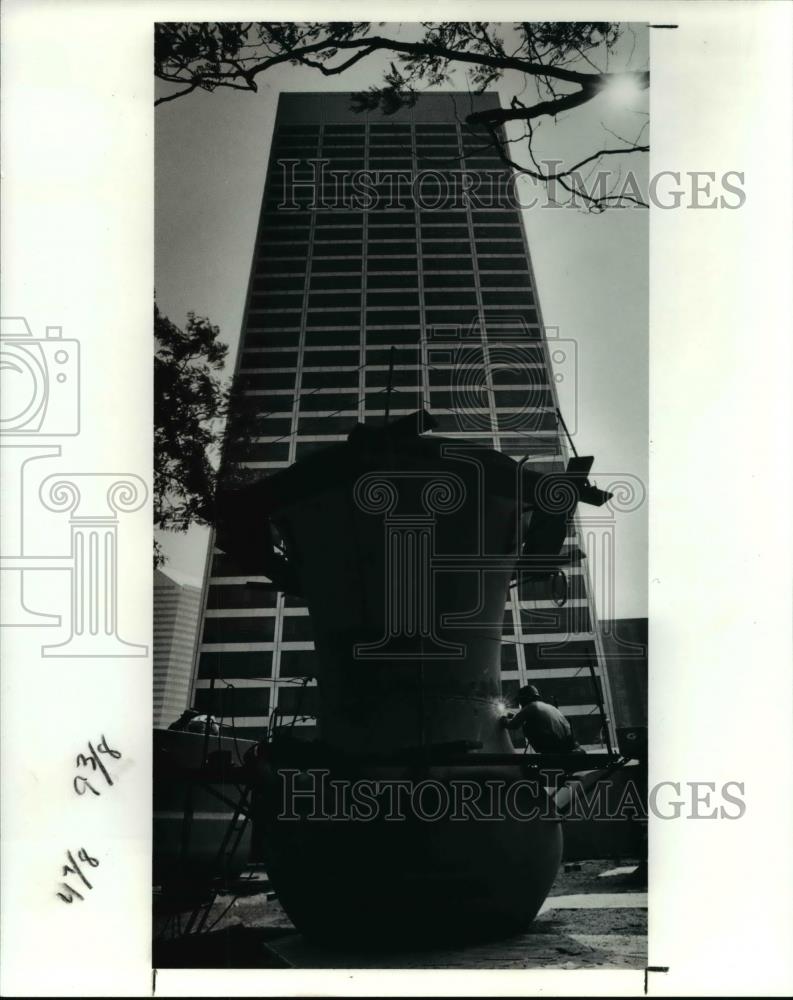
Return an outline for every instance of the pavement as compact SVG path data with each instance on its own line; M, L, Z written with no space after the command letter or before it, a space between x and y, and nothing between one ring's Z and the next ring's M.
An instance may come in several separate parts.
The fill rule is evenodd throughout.
M563 866L547 900L528 931L504 939L462 947L382 953L320 948L305 942L271 893L256 891L255 878L246 896L218 895L201 934L182 936L172 933L154 944L155 967L210 968L390 968L457 969L586 968L641 969L646 967L647 893L634 866L607 860L592 860Z

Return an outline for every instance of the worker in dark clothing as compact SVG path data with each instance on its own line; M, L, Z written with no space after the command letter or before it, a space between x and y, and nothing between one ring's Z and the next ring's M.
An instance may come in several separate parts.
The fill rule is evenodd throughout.
M526 685L518 693L519 711L512 717L504 717L502 723L506 728L515 729L522 728L524 736L533 749L539 753L585 753L574 738L570 724L563 714L554 706L543 701L537 688L532 685Z

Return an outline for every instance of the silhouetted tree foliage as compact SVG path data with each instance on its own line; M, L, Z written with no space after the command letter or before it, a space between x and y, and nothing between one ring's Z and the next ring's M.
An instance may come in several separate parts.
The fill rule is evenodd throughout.
M222 439L222 422L226 414L229 394L221 375L229 348L218 340L221 331L207 319L189 312L183 330L161 314L155 304L154 319L155 352L154 361L154 524L159 529L185 531L193 523L206 524L214 492L217 472L212 453L217 454ZM160 546L155 542L155 567L165 560Z
M221 330L206 318L188 312L183 330L162 314L155 304L154 317L154 525L161 530L185 531L193 524L212 526L214 518L214 501L219 482L231 486L247 481L257 475L244 466L256 429L257 415L244 406L243 383L222 376L229 348L219 340ZM154 540L154 567L165 562L161 546Z
M470 92L479 94L502 79L505 73L517 74L515 92L508 107L471 112L464 121L471 133L496 149L505 165L580 200L591 210L600 211L610 206L647 205L635 186L617 188L617 176L608 188L587 191L580 181L580 170L598 165L603 157L618 158L649 151L642 138L647 127L646 120L633 138L625 138L605 128L617 142L592 150L572 164L562 165L559 160L538 161L533 145L539 123L587 104L607 87L617 82L632 84L637 90L649 87L649 73L643 70L608 71L608 58L618 40L631 28L612 22L520 22L504 25L487 22L423 22L421 38L411 41L399 37L398 25L366 22L295 23L242 22L158 23L155 32L155 71L158 78L178 87L154 103L168 103L196 90L213 91L221 87L256 92L259 74L284 65L309 67L326 77L337 76L378 51L395 54L380 84L354 96L354 107L360 111L377 109L388 115L415 102L420 90L450 84L455 70L463 69ZM501 129L507 122L522 127L522 136L508 138Z

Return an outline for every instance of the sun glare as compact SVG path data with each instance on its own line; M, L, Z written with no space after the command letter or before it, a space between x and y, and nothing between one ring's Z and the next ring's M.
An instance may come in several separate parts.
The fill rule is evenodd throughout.
M643 91L636 78L633 74L617 74L608 82L603 91L610 103L616 107L630 107Z

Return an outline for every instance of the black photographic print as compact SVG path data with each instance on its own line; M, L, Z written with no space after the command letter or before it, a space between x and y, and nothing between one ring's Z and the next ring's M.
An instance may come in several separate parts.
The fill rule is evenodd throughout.
M165 22L155 25L155 419L153 961L157 968L646 969L647 789L648 225L651 197L672 197L649 184L649 25L611 22L273 23Z
M779 133L792 118L793 8L785 4L646 0L640 5L579 3L394 9L152 0L142 3L4 0L2 38L2 314L0 318L0 994L9 996L790 995L793 978L790 736L793 458L789 444L793 243L793 147Z

